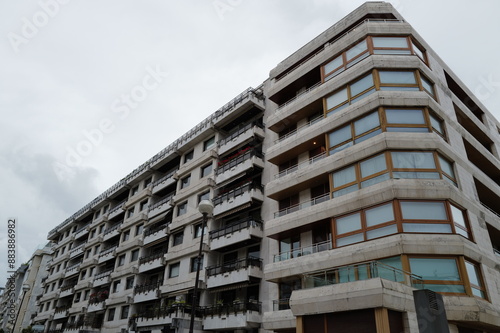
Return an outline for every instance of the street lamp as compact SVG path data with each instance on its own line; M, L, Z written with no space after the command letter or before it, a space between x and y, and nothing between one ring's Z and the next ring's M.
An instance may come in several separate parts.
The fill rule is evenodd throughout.
M27 284L23 284L22 287L23 294L22 295L21 301L17 314L16 319L13 326L13 332L15 331L17 323L17 321L19 317L20 313L22 309L23 304L26 293L30 290L30 286Z
M200 243L198 254L196 261L196 273L194 289L192 299L191 313L189 333L193 333L195 316L195 310L197 301L198 283L199 279L200 267L202 264L202 258L203 238L207 221L207 216L212 214L214 208L213 203L209 200L203 200L199 203L198 208L199 212L203 215L201 230Z

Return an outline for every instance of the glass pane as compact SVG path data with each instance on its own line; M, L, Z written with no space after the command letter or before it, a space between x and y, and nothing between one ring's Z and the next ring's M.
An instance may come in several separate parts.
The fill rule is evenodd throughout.
M366 40L364 40L362 41L347 51L346 54L347 61L349 61L353 58L357 56L363 52L367 50L367 45Z
M403 231L405 232L428 233L452 233L451 227L449 224L445 224L413 223L404 223L403 226Z
M363 234L361 233L350 236L336 239L336 246L338 247L360 242L364 241Z
M401 201L400 203L403 217L403 219L408 219L415 220L419 219L430 220L447 220L445 206L443 202L436 202L414 201Z
M477 267L471 263L466 261L465 263L467 272L469 279L470 283L477 286L482 287L479 277L477 269Z
M357 144L375 136L383 132L382 131L381 129L380 129L378 129L374 131L357 138L357 139L354 140L354 143Z
M351 95L351 97L355 96L364 91L368 89L374 85L372 75L370 74L355 82L350 85Z
M436 169L434 158L434 154L431 152L391 152L393 167L399 169L399 168L414 169Z
M355 134L357 136L370 130L376 127L380 126L379 115L378 117L378 112L374 112L369 115L362 118L354 122Z
M408 48L407 38L403 37L372 37L372 39L374 47L379 48L379 47L386 48Z
M436 292L451 293L465 293L465 289L463 285L459 285L439 284L429 284L425 283L425 288Z
M333 173L333 180L334 184L333 185L334 187L338 187L347 184L356 180L355 169L354 165L346 168Z
M328 112L327 117L328 117L336 113L350 105L347 103L345 104L344 104L335 108L333 111Z
M357 58L348 63L346 67L349 68L359 62L365 58L367 58L370 54L367 52L361 55Z
M354 103L370 95L375 92L376 92L375 88L372 88L372 89L365 92L350 101L350 104Z
M332 132L329 135L329 141L330 147L333 147L339 144L352 138L351 129L350 125L348 125Z
M333 192L333 197L338 197L355 191L358 190L358 185L356 184L351 186L350 186L340 190Z
M407 71L403 72L393 71L380 71L379 74L381 82L382 83L408 84L416 84L416 81L414 72Z
M431 95L434 96L434 92L432 83L426 78L421 75L421 79L423 88Z
M425 121L424 117L423 110L418 110L413 109L409 110L401 109L386 109L386 117L389 124L420 124L425 125Z
M452 164L447 160L441 156L439 154L438 157L441 169L443 171L447 174L453 177L454 177L454 173Z
M393 178L396 179L440 179L440 174L436 172L393 172Z
M326 98L327 109L329 109L333 108L346 101L347 101L347 89L343 88L332 95Z
M392 55L390 54L399 55L410 55L412 51L408 50L403 50L385 49L376 49L372 52L375 54L379 54Z
M387 258L383 259L379 259L378 262L382 263L383 265L387 265L395 268L398 269L402 270L402 265L401 260L399 256L395 257Z
M361 175L363 178L374 174L383 171L387 169L385 154L381 154L374 157L364 161L360 163L361 173Z
M425 280L457 281L460 281L460 277L456 261L455 259L435 258L410 258L409 261L412 273L421 276Z
M367 238L368 239L372 239L389 235L397 233L397 225L393 224L395 225L391 225L384 227L372 230L366 232Z
M339 69L333 72L329 75L326 77L325 78L325 82L331 79L337 75L343 72L345 69L344 67L340 67Z
M339 282L342 283L356 281L355 274L356 270L354 266L350 266L346 267L340 268L338 270L339 278Z
M472 288L472 291L473 295L477 296L478 297L485 298L485 293L482 291L478 289L474 288Z
M361 184L361 188L365 188L376 184L389 179L390 178L388 173L386 173L373 178L372 178L362 182Z
M336 58L332 60L324 66L324 70L325 74L327 74L339 67L343 64L342 55L341 55Z
M387 132L403 132L422 133L428 133L429 131L429 129L425 127L387 127Z
M353 141L349 142L340 146L339 146L334 149L330 151L330 155L332 155L337 152L341 151L353 145Z
M451 206L451 210L453 221L458 224L465 228L466 228L466 224L464 218L462 210L459 209L453 205L449 205Z
M337 235L343 234L349 232L350 232L361 229L361 220L360 213L355 213L357 214L354 214L339 218L336 219L336 231Z
M432 128L436 130L439 133L443 135L444 135L444 132L441 121L437 118L434 115L430 114L430 119Z
M412 42L413 50L417 56L418 56L422 59L424 59L424 56L423 51Z
M365 214L366 218L366 223L368 227L395 220L394 219L394 215L392 202L384 205L379 206L366 210Z
M380 87L380 90L385 91L418 91L421 90L417 87L413 87L397 86L392 86L386 87L388 86L384 86Z

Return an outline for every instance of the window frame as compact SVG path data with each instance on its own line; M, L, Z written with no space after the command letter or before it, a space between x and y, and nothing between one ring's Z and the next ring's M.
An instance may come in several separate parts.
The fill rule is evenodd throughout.
M212 136L212 137L208 139L203 142L203 151L206 151L212 148L216 145L215 136Z
M181 190L186 188L190 185L191 175L192 174L190 174L185 177L181 179L180 184L180 188Z
M184 235L184 231L179 231L175 233L173 233L172 238L172 246L177 246L182 244L183 242Z
M211 161L210 163L204 166L200 167L200 178L203 178L209 176L213 171L213 164ZM207 172L208 169L208 174Z
M177 207L177 216L181 216L186 214L187 212L187 201L181 203L179 203Z
M180 262L175 262L177 263L170 264L169 267L169 278L175 278L179 276L180 274ZM177 269L177 275L172 275L175 274L174 272L175 269Z

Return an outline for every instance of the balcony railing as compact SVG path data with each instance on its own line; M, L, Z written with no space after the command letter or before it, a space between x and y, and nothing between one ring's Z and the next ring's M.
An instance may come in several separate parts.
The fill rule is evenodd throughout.
M112 273L114 269L109 269L107 270L106 270L97 274L94 276L94 280L97 280L108 276Z
M496 256L500 256L500 250L496 249L493 249L494 253Z
M210 239L215 239L235 232L241 230L246 229L250 227L259 227L262 231L263 224L263 220L257 220L251 217L249 217L236 223L231 224L217 230L210 231L209 235Z
M139 265L147 263L155 260L164 256L167 252L168 251L161 251L163 252L154 253L145 257L141 257L139 260Z
M111 209L110 208L109 215L110 215L122 208L123 205L123 203L124 205L127 200L128 199L124 200Z
M55 313L59 313L64 312L71 308L71 305L67 305L63 306L57 307L55 309Z
M73 270L79 267L83 261L83 260L66 268L65 272L68 272Z
M116 243L101 250L98 256L99 257L105 256L106 255L112 252L118 247L118 243Z
M290 309L290 303L289 305L290 298L282 298L284 299L273 300L273 311L287 310Z
M92 223L88 223L79 228L73 233L76 234L82 231L90 225Z
M61 291L65 291L70 289L77 285L77 282L73 282L73 283L61 286Z
M144 233L144 237L147 237L165 229L168 226L169 222L164 222L164 223L157 225L153 226L145 231Z
M254 126L256 126L260 128L264 128L262 122L253 122L251 123L243 126L232 132L227 136L219 141L218 146L219 144L219 147L239 136Z
M173 177L175 173L178 169L177 168L171 171L166 175L159 179L154 182L152 186L154 187Z
M300 248L289 251L282 252L274 256L274 262L278 262L311 254L326 251L332 249L331 241L325 241L323 242L317 243L310 246Z
M254 156L256 156L260 158L263 158L263 154L259 152L252 149L248 151L241 155L232 158L228 161L221 165L215 170L215 175L219 175L248 160Z
M325 152L308 159L309 160L300 163L280 172L279 174L275 175L275 178L280 178L288 174L292 173L296 171L304 168L323 159L326 155L326 152Z
M279 107L275 110L277 111L281 110L281 109L299 99L310 92L318 87L323 83L321 81L316 83L307 89L301 92L286 102L278 106Z
M168 316L175 317L180 316L185 313L190 314L191 312L191 304L181 303L175 303L168 306L158 307L142 311L140 311L137 317L140 319L146 319L163 318ZM203 308L197 307L195 311L195 316L201 318L203 314L202 309Z
M106 235L118 229L122 223L123 222L119 222L104 230L103 235Z
M175 194L176 193L171 193L169 194L168 194L158 202L155 203L149 206L149 210L153 210L170 201L171 199Z
M205 307L202 308L203 316L219 316L224 315L235 314L249 311L253 311L261 313L262 309L262 305L261 302L255 301L247 301L245 302L235 301L228 304L217 304Z
M286 208L274 213L274 217L276 218L301 210L305 208L310 207L323 202L330 200L330 196L329 194L325 194L321 196L319 196L308 201L303 202Z
M247 268L251 266L255 267L262 268L262 258L248 257L250 258L245 258L227 262L221 265L208 267L207 270L207 276L212 276L242 269Z
M161 280L156 282L147 284L137 285L134 288L134 294L145 293L149 291L158 289L159 287L163 285L163 281Z
M70 250L70 254L71 254L79 250L84 247L84 246L86 242L83 242L77 245L73 248Z
M228 191L220 195L213 199L214 206L218 205L230 199L238 196L246 192L248 192L252 189L263 189L263 186L252 181L249 181L249 182Z
M344 266L326 271L304 275L304 281L303 285L307 288L313 288L328 285L365 280L379 277L388 280L405 284L418 289L424 289L424 283L422 277L385 264L377 261L371 261L366 263Z
M275 143L278 143L294 135L303 130L320 121L325 118L323 116L323 115L317 117L305 124L299 127L292 131L291 131L285 135L281 136L279 139L275 140Z

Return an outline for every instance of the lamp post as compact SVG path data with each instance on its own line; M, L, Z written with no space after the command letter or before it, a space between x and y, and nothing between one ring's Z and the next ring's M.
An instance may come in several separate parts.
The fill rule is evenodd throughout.
M23 304L26 293L30 290L30 286L27 284L23 284L22 287L23 294L22 295L21 301L18 312L17 313L16 319L15 319L13 327L13 332L15 332L16 327L19 316L22 309Z
M212 214L214 206L211 201L207 200L203 200L199 203L198 208L199 212L203 215L201 230L200 243L198 254L196 261L196 273L195 282L192 300L191 313L189 333L193 333L195 317L195 311L197 300L198 284L200 271L200 267L202 264L202 257L203 239L207 222L207 216Z

